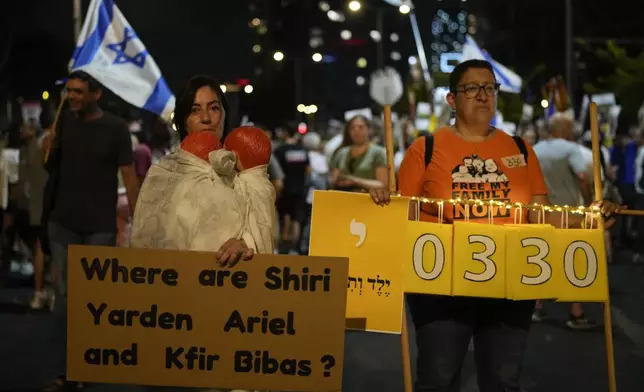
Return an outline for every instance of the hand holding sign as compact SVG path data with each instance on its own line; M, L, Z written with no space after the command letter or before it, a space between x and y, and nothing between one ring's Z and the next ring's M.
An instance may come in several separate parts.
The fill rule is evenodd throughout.
M222 245L216 255L218 263L223 266L227 265L231 267L237 264L241 260L247 261L253 257L254 252L252 248L249 248L243 239L239 239L231 238Z

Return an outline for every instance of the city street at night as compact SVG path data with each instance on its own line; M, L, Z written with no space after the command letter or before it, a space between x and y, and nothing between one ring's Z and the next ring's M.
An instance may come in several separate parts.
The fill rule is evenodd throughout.
M591 331L570 331L565 325L567 307L563 304L547 304L546 308L551 318L542 324L534 325L530 335L524 368L523 387L526 392L576 391L593 392L607 392L607 378L603 326ZM29 311L26 305L31 293L27 287L0 290L0 352L2 356L0 367L1 391L36 391L57 375L48 372L54 360L51 337L55 326L51 315L44 311ZM644 266L626 265L614 265L610 269L616 374L619 391L639 392L644 384L644 294ZM399 336L354 332L348 332L346 341L343 392L403 392L400 341ZM478 392L472 356L469 354L463 373L463 392ZM145 391L143 387L114 385L92 385L88 391ZM599 304L587 305L588 317L601 323L602 312ZM412 355L415 350L412 342Z
M644 392L644 45L643 0L3 0L0 6L0 392Z

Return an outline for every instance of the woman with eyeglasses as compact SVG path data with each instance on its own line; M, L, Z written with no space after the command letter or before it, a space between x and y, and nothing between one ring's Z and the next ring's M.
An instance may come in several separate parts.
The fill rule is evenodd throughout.
M386 187L388 182L387 175L386 153L384 148L370 141L370 124L368 119L362 115L358 115L350 120L345 127L342 145L333 155L330 163L331 169L330 185L332 189L354 192L361 192L380 187Z
M513 203L550 205L546 185L536 156L532 148L520 138L511 136L489 125L494 117L499 86L490 63L480 60L471 60L459 64L450 75L450 89L447 100L455 115L455 125L437 130L432 136L418 138L407 151L399 171L399 190L402 195L431 198L495 200ZM460 373L471 339L474 343L479 392L520 392L520 372L535 302L500 299L422 295L407 295L408 304L415 327L418 348L417 381L416 392L460 392ZM475 215L464 211L473 206L450 207L443 211L445 224L468 219L474 223L488 223L488 213ZM494 224L510 224L515 222L508 209L492 209ZM370 192L373 201L381 205L388 204L390 197L387 189L375 189ZM437 222L437 211L422 203L419 220ZM616 205L605 202L599 204L606 217L620 209ZM523 223L538 223L537 214L525 213L521 219ZM554 213L546 216L548 223L558 226L561 215ZM570 227L581 227L581 218L570 216ZM412 203L409 211L417 212L417 206ZM431 149L431 157L426 154L426 147ZM415 212L409 216L416 220Z

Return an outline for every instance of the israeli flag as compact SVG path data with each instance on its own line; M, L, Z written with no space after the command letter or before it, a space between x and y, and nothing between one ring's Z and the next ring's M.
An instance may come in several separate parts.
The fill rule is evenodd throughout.
M169 119L170 115L174 110L175 98L164 79L159 68L123 15L112 0L92 0L69 67L71 71L85 71L114 93L134 106L153 112L165 119Z
M522 85L522 78L511 70L494 60L489 53L481 49L471 36L467 35L462 50L462 56L460 62L464 62L468 60L477 59L488 61L492 65L497 82L500 83L500 87L501 91L513 93L520 93Z

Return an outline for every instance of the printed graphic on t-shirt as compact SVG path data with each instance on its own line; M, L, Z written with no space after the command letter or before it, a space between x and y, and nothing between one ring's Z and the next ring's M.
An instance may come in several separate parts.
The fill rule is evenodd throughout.
M491 206L484 201L496 200L510 203L510 194L511 190L508 178L494 159L487 159L476 154L462 158L462 163L456 166L452 172L452 198L466 200L481 200L483 204L471 205L454 205L454 219L465 219L468 215L470 219L485 218L491 213L493 218L510 216L510 212L507 208L495 205Z
M304 150L288 150L290 151L286 151L285 156L286 162L291 163L302 163L306 162L308 156L306 151Z

